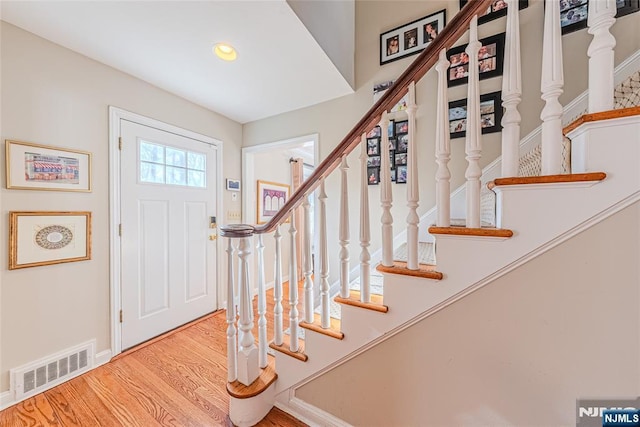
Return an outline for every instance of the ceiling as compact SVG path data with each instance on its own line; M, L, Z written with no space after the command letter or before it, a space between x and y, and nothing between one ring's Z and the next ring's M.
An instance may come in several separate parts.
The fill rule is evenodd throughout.
M77 52L148 82L167 91L242 123L253 121L339 97L354 91L285 0L235 1L2 1L0 13L3 20ZM212 54L213 44L227 41L238 50L238 60L226 63Z

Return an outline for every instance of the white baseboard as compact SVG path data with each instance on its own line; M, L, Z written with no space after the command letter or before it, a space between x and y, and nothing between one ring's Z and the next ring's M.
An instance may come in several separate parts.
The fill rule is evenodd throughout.
M12 393L10 391L7 391L0 393L0 410L2 410L12 405L14 400Z
M103 365L107 363L111 360L112 356L112 349L108 349L98 353L95 355L94 364L94 368Z
M288 402L288 404L277 401L275 406L293 416L312 427L316 426L321 427L352 427L352 425L338 418L331 414L305 402L298 398L292 397Z

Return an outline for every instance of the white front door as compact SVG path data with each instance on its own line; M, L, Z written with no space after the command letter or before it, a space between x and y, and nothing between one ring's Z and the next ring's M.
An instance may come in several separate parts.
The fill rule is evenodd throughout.
M217 148L213 145L121 119L122 148L121 153L121 264L122 350L129 348L217 309L216 293L216 241L209 238L216 233L209 226L216 214L216 172Z

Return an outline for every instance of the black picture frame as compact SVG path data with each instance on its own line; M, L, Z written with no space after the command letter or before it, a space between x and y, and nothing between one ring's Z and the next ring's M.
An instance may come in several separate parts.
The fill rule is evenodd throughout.
M381 163L381 156L371 156L367 158L367 167L380 167Z
M380 35L380 65L395 61L420 52L433 41L446 24L446 9L441 10L387 31ZM427 27L435 31L435 35L432 31L427 31Z
M366 136L367 139L376 138L381 138L381 130L380 126L376 126L368 132Z
M395 133L396 139L398 135L408 133L408 120L402 120L404 121L399 121L395 122Z
M507 12L507 7L503 0L494 0L494 1L484 14L478 18L478 24L483 24L492 20L497 19L501 17L506 16ZM529 0L519 0L519 10L526 9L529 5ZM460 10L468 3L468 0L460 0Z
M406 134L399 134L396 139L396 142L395 149L397 153L407 153L408 147L408 134L404 133Z
M501 91L485 94L480 96L480 108L482 128L481 133L486 134L498 132L502 130L501 122L503 113L503 109L501 103ZM450 138L458 138L466 136L467 99L462 99L449 102L448 116L449 120Z
M378 185L380 181L380 168L378 167L368 167L367 170L367 174L368 180L367 178L368 185Z
M367 155L370 156L379 156L381 151L380 150L380 138L368 138L366 139L367 143Z
M588 19L588 0L560 0L560 13L562 34L568 34L586 28ZM616 0L616 8L617 6L616 18L621 17L636 12L640 10L640 0Z
M394 181L398 184L403 184L407 182L407 166L405 165L401 165L403 166L398 166L396 169L396 181Z
M503 75L504 58L505 32L479 40L481 41L482 47L478 54L479 58L479 80L483 80ZM468 70L469 58L465 51L467 45L461 45L448 50L447 55L450 65L447 76L448 87L451 87L468 83Z
M616 18L640 11L640 0L616 0L617 9Z

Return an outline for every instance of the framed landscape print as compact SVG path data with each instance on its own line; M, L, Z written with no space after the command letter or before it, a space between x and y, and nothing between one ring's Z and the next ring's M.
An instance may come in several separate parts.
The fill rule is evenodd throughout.
M31 267L86 260L91 259L91 212L54 212L43 211L39 212L9 212L9 270Z
M494 0L484 14L478 18L478 23L481 24L492 20L501 17L506 16L508 6L504 0ZM529 4L529 0L519 0L519 10L526 8ZM460 10L464 7L469 0L460 0Z
M8 189L18 189L87 192L91 192L91 168L92 154L88 152L44 145L7 140L5 145L6 157L6 185Z
M482 80L502 75L503 71L504 49L505 33L500 34L485 38L480 40L482 45L478 53L479 80ZM449 71L447 77L449 87L468 83L469 65L469 59L468 55L465 51L467 45L462 45L451 49L447 52L447 56L450 63Z
M257 223L262 224L268 222L284 205L288 201L290 189L289 185L265 181L259 180L257 182Z
M446 9L437 12L403 25L399 26L380 35L380 65L400 59L420 52L433 41L444 27L446 23Z
M492 133L501 131L502 110L501 101L501 92L494 92L480 96L480 113L481 133L484 134ZM449 115L450 137L457 138L466 136L467 120L467 98L460 100L449 102Z

